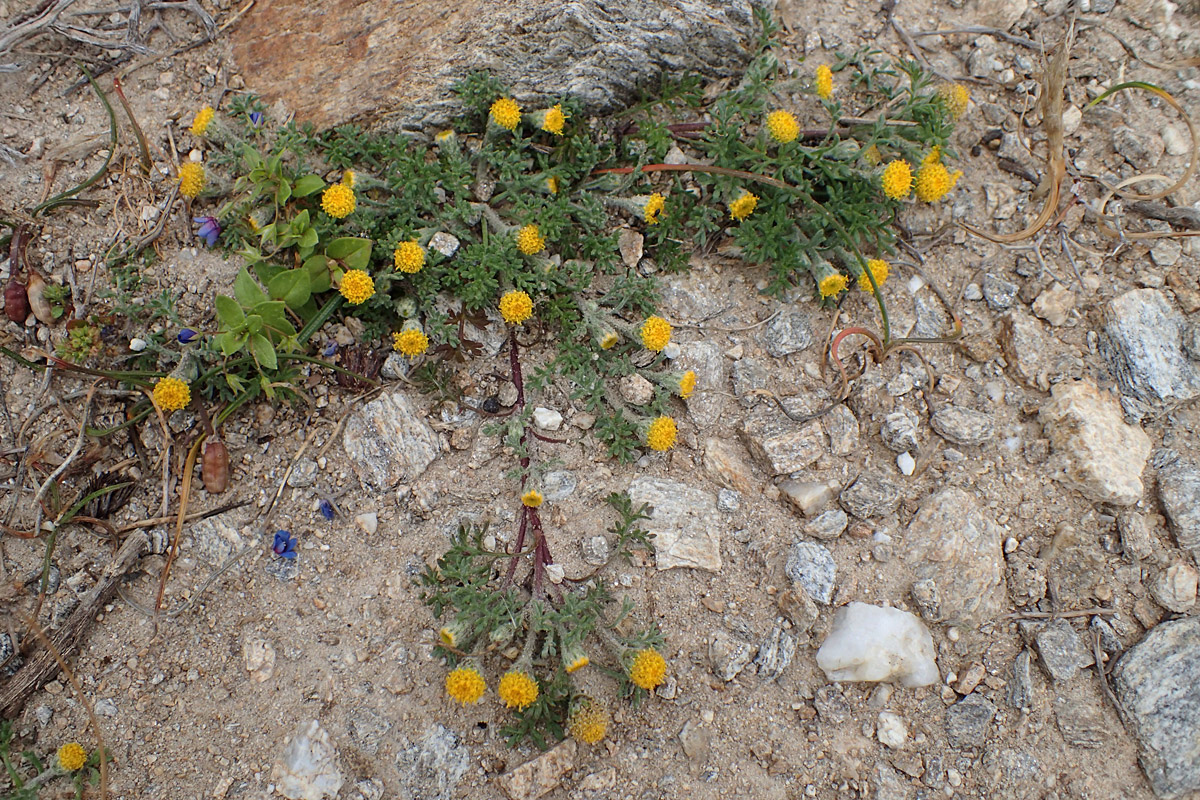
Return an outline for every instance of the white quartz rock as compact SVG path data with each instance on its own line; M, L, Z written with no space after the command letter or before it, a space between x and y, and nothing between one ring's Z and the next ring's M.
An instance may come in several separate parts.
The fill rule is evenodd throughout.
M908 688L930 685L939 679L932 637L922 622L914 615L897 609L852 602L838 610L833 620L831 631L817 653L817 663L831 681L897 682Z

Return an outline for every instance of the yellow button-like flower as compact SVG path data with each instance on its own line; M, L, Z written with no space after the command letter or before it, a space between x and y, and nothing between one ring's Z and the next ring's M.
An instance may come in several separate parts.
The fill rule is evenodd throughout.
M331 217L335 219L342 219L354 211L356 207L356 197L352 188L343 183L338 183L330 186L324 190L322 197L322 209Z
M609 329L603 331L599 337L598 342L601 349L606 350L610 349L616 345L620 340L619 334L615 330Z
M800 129L798 121L792 113L782 110L777 110L767 115L766 122L768 131L772 139L778 142L783 143L794 141L799 135Z
M838 273L833 273L822 278L819 283L818 287L821 297L824 298L835 296L845 290L848 284L848 279L844 274Z
M695 389L696 385L696 376L695 372L691 370L687 370L679 380L678 387L679 396L683 399L688 399Z
M426 252L416 240L401 242L395 249L393 259L395 268L405 273L412 274L419 272L425 263Z
M650 692L665 681L666 663L662 655L653 649L647 648L638 651L629 668L629 677L634 684Z
M348 270L343 276L339 289L343 297L352 305L359 305L374 295L374 285L373 280L364 270Z
M497 692L500 698L508 708L523 710L537 700L539 690L537 682L533 677L523 670L511 670L502 677Z
M656 352L660 352L670 343L672 328L668 321L658 316L649 316L641 327L640 334L643 345L649 350Z
M423 354L429 349L429 339L423 332L415 328L409 328L392 334L393 344L393 350L410 358L414 358Z
M538 508L543 502L543 496L537 489L531 489L524 493L521 498L523 505L530 508Z
M573 673L587 666L590 662L588 655L577 642L564 648L562 655L562 662L567 673Z
M356 173L352 170L345 170L342 176L341 183L352 188L356 185Z
M57 759L60 766L63 770L70 772L76 771L80 769L86 764L88 757L87 751L77 742L68 742L61 746L57 752Z
M919 200L930 203L939 201L952 189L962 175L962 171L949 172L944 165L938 162L929 162L927 158L918 170L914 183L914 193Z
M511 324L520 324L532 317L532 300L525 291L514 290L506 293L500 300L499 309L504 321Z
M193 199L201 193L206 183L206 175L203 165L197 162L187 161L179 167L180 194L188 198Z
M478 671L470 666L462 666L448 673L445 682L447 694L454 700L464 705L475 704L480 699L486 690L486 683Z
M551 194L558 194L560 183L558 178L555 176L548 176L545 181L546 190Z
M744 191L739 197L729 203L729 209L731 218L738 221L746 219L756 208L758 200L757 196L749 192Z
M908 163L903 160L893 160L885 167L881 179L882 187L885 195L892 199L900 199L906 197L911 191L913 180L911 169Z
M545 111L541 127L544 130L553 134L562 136L566 119L560 103L556 105Z
M646 434L646 444L653 450L661 452L668 450L673 446L677 435L677 426L673 418L666 416L660 416L652 421L648 427Z
M869 259L867 262L867 268L874 278L877 285L882 286L886 280L889 274L890 266L887 261L880 259ZM865 271L858 279L858 285L861 291L868 292L874 292L870 280Z
M187 406L190 401L190 386L184 381L175 377L168 376L158 380L153 388L153 400L163 410L169 412L177 411Z
M938 96L942 101L947 111L953 119L958 120L966 111L969 104L970 96L968 88L958 83L948 83L939 87Z
M490 118L501 127L513 131L517 126L520 120L520 109L518 104L510 98L500 98L493 103L490 108Z
M194 116L190 130L192 134L202 137L215 117L215 113L213 108L209 106L204 106Z
M538 253L545 249L546 241L540 234L539 227L535 224L527 224L518 231L517 238L517 245L519 250L526 255L533 255Z
M643 218L649 225L657 224L665 207L665 196L657 192L650 195L643 210Z
M828 65L823 64L817 67L815 78L815 88L818 95L822 100L827 100L832 96L833 90L833 78L831 69Z
M589 697L584 697L574 704L568 720L568 732L576 739L588 744L594 744L604 738L609 720L609 715L603 705Z

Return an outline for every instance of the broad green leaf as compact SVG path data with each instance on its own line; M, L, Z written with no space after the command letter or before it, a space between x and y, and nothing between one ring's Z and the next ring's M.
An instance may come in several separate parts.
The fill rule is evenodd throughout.
M288 319L283 301L270 301L259 304L252 311L253 315L258 317L266 327L286 335L295 334L295 328Z
M303 269L308 273L310 280L310 292L317 293L327 291L331 286L329 260L325 255L319 254L312 256L303 262Z
M225 376L226 381L232 391L239 395L244 390L245 384L235 373L226 373Z
M252 313L246 317L246 331L252 335L261 333L264 325L264 321L261 315Z
M292 222L293 230L302 231L310 226L310 217L308 209L299 212Z
M323 179L316 175L310 174L300 178L293 184L293 196L299 198L308 196L325 188L325 183Z
M303 269L294 269L281 272L274 276L268 284L268 291L273 300L282 300L288 307L295 308L301 306L307 301L311 294L309 277L307 272Z
M234 281L234 294L239 303L244 307L250 308L268 299L266 295L246 269L244 267L238 274Z
M261 367L272 370L277 369L278 365L276 353L274 347L268 338L261 334L256 334L250 337L250 348L253 355Z
M362 238L347 237L333 240L326 246L326 256L343 262L348 269L356 269L365 270L368 265L372 246L371 240Z
M246 338L246 333L226 333L218 335L215 339L223 354L228 357L236 354L245 346Z
M220 327L225 330L236 330L244 326L245 318L243 310L233 298L221 295L216 295L215 300L216 311Z
M310 249L315 247L319 240L318 235L315 229L310 227L304 231L299 240L300 247Z
M268 399L274 401L276 397L276 394L270 381L264 376L260 378L259 384L262 390Z
M276 204L278 205L282 205L288 201L292 194L292 188L289 182L285 180L280 182L276 190L275 196Z

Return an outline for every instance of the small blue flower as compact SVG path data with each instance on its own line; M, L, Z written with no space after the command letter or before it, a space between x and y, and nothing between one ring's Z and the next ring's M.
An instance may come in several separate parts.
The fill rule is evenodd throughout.
M253 111L248 115L252 124L256 128L260 126L264 118L264 113L260 111Z
M338 350L338 345L335 340L329 340L322 351L323 356L328 357L334 356Z
M297 558L296 547L297 541L288 531L282 530L278 530L275 534L272 549L275 554L283 559L293 560Z
M182 344L188 344L197 339L201 335L197 331L189 328L185 328L180 330L177 336L178 342Z
M197 216L193 220L199 227L196 234L199 238L204 239L207 246L210 247L214 246L221 232L221 227L217 219L212 216Z
M335 510L332 504L329 500L322 498L319 502L319 508L320 512L325 519L331 521L335 518Z

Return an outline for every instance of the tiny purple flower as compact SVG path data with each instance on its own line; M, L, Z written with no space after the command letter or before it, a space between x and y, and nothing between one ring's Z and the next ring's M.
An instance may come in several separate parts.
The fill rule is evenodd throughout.
M180 330L177 336L178 342L182 344L188 344L197 339L201 335L197 331L189 328L185 328Z
M332 504L329 500L322 498L319 502L319 508L320 512L325 519L331 521L335 518L335 510Z
M322 350L322 355L325 357L332 357L338 352L338 345L336 341L330 339Z
M275 534L272 549L275 554L283 559L293 560L297 558L296 547L297 541L288 531L282 530L278 530Z
M260 126L264 118L264 113L260 111L253 111L248 115L252 124L256 128Z
M198 216L193 220L199 227L196 234L199 238L204 239L207 246L211 247L215 245L221 232L221 227L217 219L211 216Z

